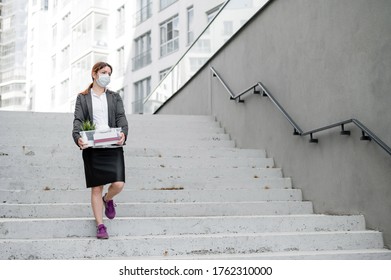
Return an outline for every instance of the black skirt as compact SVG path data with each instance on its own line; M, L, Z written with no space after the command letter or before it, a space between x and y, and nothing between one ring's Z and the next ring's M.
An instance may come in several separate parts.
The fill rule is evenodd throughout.
M85 176L87 188L105 185L114 182L125 182L125 167L124 162L123 147L117 148L88 148L84 150L82 154L84 163Z

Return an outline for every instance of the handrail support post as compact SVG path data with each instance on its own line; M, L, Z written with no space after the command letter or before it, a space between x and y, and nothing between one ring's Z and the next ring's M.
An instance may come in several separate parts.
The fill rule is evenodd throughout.
M345 124L341 124L341 130L340 134L343 135L349 135L347 136L351 135L351 132L349 130L345 130L344 125Z
M310 137L310 138L309 142L312 143L318 143L318 139L314 138L313 139L313 135L311 132Z
M371 141L371 138L365 134L364 130L362 130L362 137L361 135L360 140L365 141Z

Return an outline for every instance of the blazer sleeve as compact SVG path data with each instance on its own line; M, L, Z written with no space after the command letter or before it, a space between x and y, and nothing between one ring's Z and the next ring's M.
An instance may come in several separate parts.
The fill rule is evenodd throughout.
M116 113L115 117L116 127L120 127L122 128L122 132L125 134L125 141L126 141L128 134L128 122L126 116L122 99L120 95L119 94L115 94L116 96Z
M81 98L82 97L81 94L79 94L76 101L75 108L73 124L72 136L76 145L78 145L78 139L81 137L79 132L81 131L81 126L83 121L85 120L84 115L85 115L83 109Z

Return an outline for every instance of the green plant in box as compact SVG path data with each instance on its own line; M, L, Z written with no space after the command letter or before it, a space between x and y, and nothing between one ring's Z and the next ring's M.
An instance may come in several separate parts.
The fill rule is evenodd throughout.
M83 121L81 126L81 130L84 131L88 131L95 130L95 124L94 124L89 120L85 120L87 121Z

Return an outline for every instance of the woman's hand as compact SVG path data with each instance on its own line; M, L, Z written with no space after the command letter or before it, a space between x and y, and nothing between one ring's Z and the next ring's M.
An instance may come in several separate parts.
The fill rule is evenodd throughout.
M80 148L82 150L88 147L88 143L85 143L82 138L81 136L78 140L78 145Z
M119 141L118 140L117 145L123 145L125 141L125 134L122 132L120 132L120 137L121 137Z

